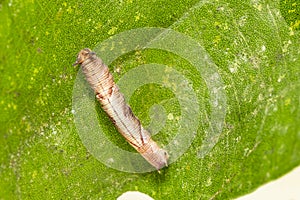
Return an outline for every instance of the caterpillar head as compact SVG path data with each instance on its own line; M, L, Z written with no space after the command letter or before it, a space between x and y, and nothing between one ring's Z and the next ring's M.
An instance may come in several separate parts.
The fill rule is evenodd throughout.
M91 56L96 54L89 49L90 48L86 48L84 49L83 49L78 53L76 61L73 65L74 66L76 66L82 64L85 60L89 58Z

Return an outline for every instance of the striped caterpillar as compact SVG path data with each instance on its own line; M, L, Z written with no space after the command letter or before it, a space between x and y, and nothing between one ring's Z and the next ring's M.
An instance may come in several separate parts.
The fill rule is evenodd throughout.
M146 160L158 170L166 166L167 166L168 155L166 151L160 148L155 141L152 140L148 131L143 128L138 118L133 113L130 107L126 104L125 99L123 94L119 92L119 88L115 83L112 76L108 68L101 59L96 56L96 54L89 49L85 48L79 52L74 66L80 65L87 81L96 95L96 99L100 102L102 108L110 118L118 130L131 146L135 148Z

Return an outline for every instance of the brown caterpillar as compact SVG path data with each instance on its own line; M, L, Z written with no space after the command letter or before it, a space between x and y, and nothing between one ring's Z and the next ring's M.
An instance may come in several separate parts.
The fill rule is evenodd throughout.
M118 130L129 143L133 147L152 165L158 170L166 166L167 166L168 155L166 151L160 148L155 141L152 140L150 134L142 126L138 118L133 113L130 107L126 103L123 94L119 92L119 88L115 83L112 76L108 68L101 59L96 56L96 54L89 49L85 48L79 52L74 66L81 65L82 70L88 82L96 95L96 99L101 103L103 109L108 115Z

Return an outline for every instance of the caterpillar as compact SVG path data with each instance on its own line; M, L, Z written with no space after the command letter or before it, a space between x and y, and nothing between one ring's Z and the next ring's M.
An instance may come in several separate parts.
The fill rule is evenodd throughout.
M167 166L169 155L164 149L160 148L156 142L151 137L148 131L144 129L140 121L133 113L129 105L126 104L124 96L119 90L119 87L115 83L112 75L109 71L109 69L97 55L89 49L85 48L78 53L76 61L73 65L74 66L80 65L87 81L93 90L96 96L96 98L100 103L102 108L107 114L117 129L132 147L138 152L153 166L158 170Z

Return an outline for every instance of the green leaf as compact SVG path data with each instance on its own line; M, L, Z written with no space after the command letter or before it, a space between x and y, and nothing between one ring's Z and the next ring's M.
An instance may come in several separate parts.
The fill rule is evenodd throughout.
M300 127L299 34L299 6L295 1L238 1L228 0L194 1L136 0L104 1L76 1L6 0L0 2L0 178L0 198L5 199L115 199L125 191L138 190L151 196L156 199L231 199L250 192L263 184L281 176L300 164ZM102 42L125 31L144 27L155 27L171 29L196 41L216 68L216 73L222 81L222 89L226 98L225 117L222 122L214 121L213 106L219 106L221 102L211 100L211 95L220 93L211 90L208 84L213 84L215 79L209 81L204 72L199 73L194 64L177 54L160 49L140 49L126 53L108 65L116 81L120 80L138 65L157 63L167 66L186 78L189 86L195 91L196 102L190 103L199 106L196 138L181 138L189 140L193 139L192 144L184 154L159 173L155 171L144 173L128 173L109 168L91 154L82 141L76 127L72 102L73 88L79 69L72 66L79 50L86 47L93 49ZM181 117L180 100L171 89L155 83L144 85L132 93L129 104L144 126L153 132L160 132L152 138L164 147L174 137L181 126L174 122ZM116 146L129 151L134 151L118 133L104 112L96 105L99 121L108 139ZM187 41L176 41L173 46L182 45ZM182 89L175 84L168 82L171 88ZM148 42L155 42L157 38L163 38L159 34ZM182 51L193 53L194 49L183 48ZM159 128L159 121L163 121L166 125ZM165 118L160 118L156 113L163 113ZM202 69L213 70L204 64ZM125 88L123 83L121 90ZM221 127L216 129L209 127Z

